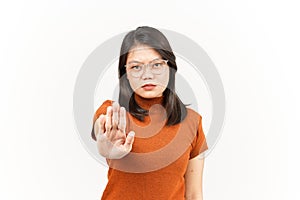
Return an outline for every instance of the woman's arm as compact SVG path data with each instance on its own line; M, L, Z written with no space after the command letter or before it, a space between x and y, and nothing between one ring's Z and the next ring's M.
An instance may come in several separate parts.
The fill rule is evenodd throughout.
M185 173L185 196L186 200L203 200L202 185L202 179L204 163L204 158L200 158L200 156L193 157L195 158L190 159L188 164L187 169Z

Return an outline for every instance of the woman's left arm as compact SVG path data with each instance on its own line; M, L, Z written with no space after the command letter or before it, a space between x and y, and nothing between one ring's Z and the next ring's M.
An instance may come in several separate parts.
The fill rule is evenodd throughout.
M189 160L186 172L185 173L185 199L188 200L203 200L202 185L202 179L204 164L204 158L200 158L199 154L198 156L195 157Z

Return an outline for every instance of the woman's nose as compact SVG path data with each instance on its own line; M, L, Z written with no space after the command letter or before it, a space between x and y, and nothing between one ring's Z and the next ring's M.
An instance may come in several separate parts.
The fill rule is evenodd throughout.
M143 70L142 79L147 79L151 78L152 80L153 76L153 73L151 71L151 66L145 65Z

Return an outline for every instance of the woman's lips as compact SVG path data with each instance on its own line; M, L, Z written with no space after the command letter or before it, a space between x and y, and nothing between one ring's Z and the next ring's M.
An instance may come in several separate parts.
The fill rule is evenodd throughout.
M145 90L151 90L155 88L156 86L157 85L150 84L146 84L141 87Z

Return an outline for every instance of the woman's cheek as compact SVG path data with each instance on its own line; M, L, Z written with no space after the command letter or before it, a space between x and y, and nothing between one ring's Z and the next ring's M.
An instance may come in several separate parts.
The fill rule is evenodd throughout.
M134 92L137 88L138 88L137 83L131 79L128 79L129 81L130 86Z

